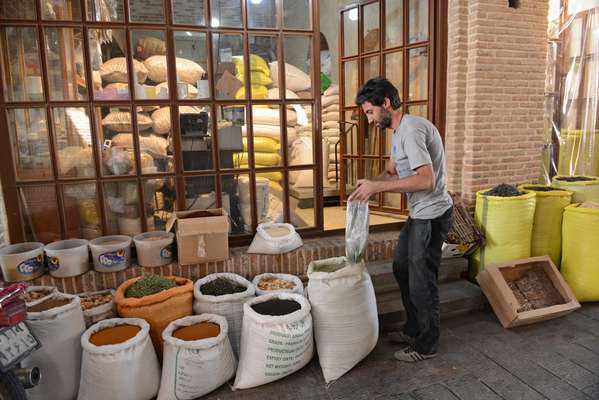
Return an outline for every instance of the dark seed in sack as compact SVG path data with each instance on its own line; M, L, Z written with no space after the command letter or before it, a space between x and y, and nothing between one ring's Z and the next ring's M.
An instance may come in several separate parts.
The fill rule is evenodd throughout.
M200 292L205 295L210 295L217 296L237 293L246 291L246 287L226 278L220 277L204 284L200 288Z
M525 186L524 189L534 191L544 192L553 191L559 191L564 189L544 186Z
M581 176L572 176L570 177L557 177L556 180L568 182L591 181L593 181L597 179L589 177Z
M49 310L53 308L60 307L65 305L71 303L72 299L56 298L51 298L33 306L27 308L27 312L40 312Z
M482 194L489 196L512 197L519 196L524 194L518 190L515 186L507 184L499 184L490 190Z
M130 297L139 298L157 293L161 291L173 288L177 286L174 282L161 276L151 274L143 277L134 283L125 290L125 297L130 298Z
M139 326L131 325L120 325L107 328L102 330L91 335L89 341L93 344L97 346L111 345L118 344L125 342L130 339L136 336L141 329Z
M255 304L251 306L253 310L259 314L273 316L277 316L286 315L301 309L300 303L292 300L278 299L273 299L264 302Z
M192 341L204 339L218 336L220 333L220 327L218 324L209 322L203 322L179 328L175 330L172 334L172 336L178 339L188 341Z

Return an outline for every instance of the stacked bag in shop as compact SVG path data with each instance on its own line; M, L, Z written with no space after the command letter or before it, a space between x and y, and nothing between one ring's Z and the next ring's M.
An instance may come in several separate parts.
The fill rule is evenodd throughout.
M322 132L323 140L327 140L329 149L328 156L329 163L326 172L326 177L331 184L336 184L340 176L340 155L341 151L339 141L340 143L340 112L339 89L338 85L331 85L323 94L321 98L321 105L323 110L322 115Z

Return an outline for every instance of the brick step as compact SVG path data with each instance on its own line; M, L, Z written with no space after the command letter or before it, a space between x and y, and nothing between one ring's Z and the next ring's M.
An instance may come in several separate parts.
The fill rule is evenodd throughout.
M457 280L439 284L439 290L441 318L444 319L453 317L482 309L486 302L484 295L478 286L466 280ZM399 289L379 295L377 293L377 304L381 328L383 331L396 329L401 322L405 320L406 316Z
M398 291L398 285L393 274L392 267L392 261L386 260L366 263L367 268L371 276L377 296L381 294ZM468 259L461 257L454 257L452 258L443 258L441 264L438 281L439 283L455 281L461 279L462 275L468 272Z

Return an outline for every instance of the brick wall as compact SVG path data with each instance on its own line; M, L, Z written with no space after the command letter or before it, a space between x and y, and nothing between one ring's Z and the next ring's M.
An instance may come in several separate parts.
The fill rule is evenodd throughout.
M449 190L461 192L467 203L471 203L477 190L504 182L514 184L539 180L541 168L541 152L543 141L543 103L547 41L547 22L548 0L520 0L518 9L508 8L508 1L488 0L449 0L446 146Z

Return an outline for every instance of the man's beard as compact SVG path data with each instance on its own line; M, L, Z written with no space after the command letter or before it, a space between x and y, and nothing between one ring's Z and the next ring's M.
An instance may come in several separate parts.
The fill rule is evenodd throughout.
M377 124L377 126L381 129L387 129L391 127L392 121L392 116L391 112L387 111L385 111L385 113L381 119Z

